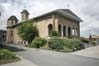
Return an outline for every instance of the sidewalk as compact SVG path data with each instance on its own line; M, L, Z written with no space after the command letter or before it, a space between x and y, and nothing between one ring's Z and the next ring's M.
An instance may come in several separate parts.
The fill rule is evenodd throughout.
M93 47L87 48L82 50L71 53L70 54L78 55L83 56L91 57L95 58L99 58L99 46L95 46Z
M38 66L29 61L24 59L21 57L20 56L21 60L17 62L14 62L1 65L0 66Z

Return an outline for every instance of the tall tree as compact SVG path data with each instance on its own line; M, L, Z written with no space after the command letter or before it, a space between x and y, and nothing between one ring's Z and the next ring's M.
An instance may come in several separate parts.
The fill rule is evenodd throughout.
M29 21L26 21L26 22L19 26L18 29L18 33L23 39L24 40L28 41L29 45L35 37L39 36L37 27L35 26L34 26L33 22Z

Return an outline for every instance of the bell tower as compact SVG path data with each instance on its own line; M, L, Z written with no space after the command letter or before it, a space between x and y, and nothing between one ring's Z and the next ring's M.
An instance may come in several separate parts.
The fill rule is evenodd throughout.
M14 24L15 26L18 22L18 19L14 16L13 15L9 17L7 21L7 29L6 38L6 42L9 43L14 43L14 31L15 31L13 27Z
M13 15L9 17L7 23L7 27L14 25L18 23L18 19Z
M23 10L21 13L21 20L23 21L28 20L29 16L29 12L27 10Z

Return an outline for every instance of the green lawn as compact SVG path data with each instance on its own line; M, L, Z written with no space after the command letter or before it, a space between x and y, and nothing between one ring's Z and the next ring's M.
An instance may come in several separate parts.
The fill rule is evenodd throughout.
M14 54L14 53L6 49L0 49L0 66L2 64L9 63L21 60Z

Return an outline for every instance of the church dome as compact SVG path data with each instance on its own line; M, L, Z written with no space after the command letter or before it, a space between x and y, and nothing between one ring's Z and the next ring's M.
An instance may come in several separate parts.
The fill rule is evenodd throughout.
M25 9L20 13L25 13L29 14L29 12Z
M8 20L14 20L18 21L17 17L13 15L9 17Z

